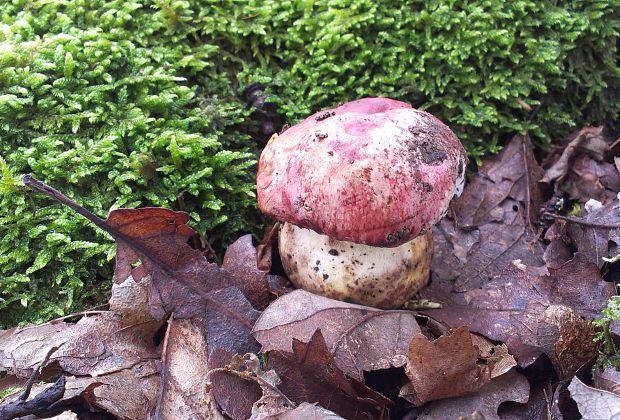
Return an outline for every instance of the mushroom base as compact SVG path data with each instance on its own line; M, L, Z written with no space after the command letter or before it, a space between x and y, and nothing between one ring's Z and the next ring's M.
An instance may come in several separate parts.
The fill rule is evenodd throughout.
M428 283L432 253L432 235L430 231L402 245L392 248L376 247L333 239L309 229L301 228L289 223L284 223L279 235L279 248L283 266L291 282L298 287L326 297L381 308L398 308L411 298Z

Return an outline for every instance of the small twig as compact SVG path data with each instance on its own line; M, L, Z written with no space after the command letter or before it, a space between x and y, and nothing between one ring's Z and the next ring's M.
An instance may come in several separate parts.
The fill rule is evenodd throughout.
M22 402L26 401L30 395L31 389L37 377L49 360L52 354L57 351L61 347L55 346L49 349L43 360L38 367L34 369L25 385L23 393L19 396L18 400Z
M577 224L584 226L603 229L616 229L620 228L620 224L605 224L585 221L578 218L563 216L547 212L543 212L543 216L547 216L552 218L569 222Z
M38 418L43 417L48 417L51 407L64 396L66 381L65 377L61 376L54 384L37 394L33 399L26 401L22 401L21 397L6 404L0 406L0 419L6 420L24 417L34 415Z

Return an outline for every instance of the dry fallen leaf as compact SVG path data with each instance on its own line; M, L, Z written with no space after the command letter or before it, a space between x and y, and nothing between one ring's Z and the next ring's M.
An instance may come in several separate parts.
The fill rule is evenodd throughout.
M604 203L608 203L614 199L616 194L620 189L620 173L611 158L607 159L611 152L611 144L602 135L604 126L599 127L586 127L573 134L563 141L561 145L557 147L556 151L548 156L547 161L553 161L552 165L547 169L541 181L548 184L554 183L555 197L567 196L571 199L584 203L590 199L595 199Z
M413 337L409 349L406 373L411 382L401 389L400 396L417 405L422 405L429 401L460 396L475 392L491 379L491 372L492 366L479 358L479 349L473 345L471 335L465 326L446 336L442 336L433 341L420 334Z
M602 368L599 366L593 371L594 386L599 389L611 392L615 394L620 396L620 372L614 368Z
M223 261L222 267L240 279L240 283L244 286L241 290L256 309L263 310L269 304L270 300L269 286L267 280L267 272L258 269L257 250L252 243L252 237L248 234L239 238L227 248ZM238 286L239 282L234 283Z
M469 290L463 293L453 293L449 282L435 282L421 294L425 297L443 304L443 309L429 310L425 313L446 323L454 328L465 325L472 330L493 340L504 342L521 366L527 366L533 362L544 352L554 364L559 375L564 377L592 358L597 346L592 342L593 330L589 323L581 320L582 316L591 319L598 315L608 300L615 292L613 284L603 281L596 266L588 262L584 256L577 253L573 259L556 270L550 269L550 276L533 276L514 267L508 267L502 274L495 277L480 288Z
M347 375L358 380L363 380L363 371L370 371L405 366L410 340L421 331L412 312L404 311L387 311L333 300L301 290L296 290L277 299L264 311L254 326L253 335L262 346L262 352L274 350L283 351L290 351L294 339L304 342L308 342L316 330L320 329L330 352L333 356L337 366Z
M28 376L33 367L40 365L50 348L59 347L51 355L47 364L57 362L65 372L75 375L102 375L124 369L128 369L144 361L158 359L159 355L153 343L153 336L162 323L154 322L124 326L119 315L111 312L104 312L93 316L83 318L75 324L69 324L58 322L13 330L12 334L3 336L0 342L0 370L21 376Z
M319 329L312 336L307 344L293 339L292 352L272 351L268 352L266 370L273 369L277 374L281 381L279 388L288 398L296 403L309 402L315 402L345 418L352 420L374 418L381 419L391 401L358 381L348 377L337 366L327 346Z
M542 202L542 193L537 183L541 175L541 170L534 158L527 138L515 137L502 151L499 155L488 158L458 199L454 200L451 214L434 228L434 251L432 267L433 278L453 282L455 291L463 291L481 286L489 279L498 274L509 264L516 260L527 266L535 267L543 265L543 250L538 241L538 233L535 227L538 221L537 212Z
M576 245L579 252L587 256L589 260L600 268L604 263L603 257L612 257L616 255L620 252L620 226L620 207L620 202L617 200L608 204L587 214L585 217L572 219L573 221L566 222L566 230L573 243ZM611 228L605 228L604 225L611 226Z
M141 209L121 209L110 212L107 222L108 227L124 238L117 240L115 279L117 283L123 283L130 275L135 282L150 276L150 290L149 301L150 311L154 318L163 319L173 311L178 318L187 318L204 313L205 307L210 300L209 292L236 285L250 301L263 304L268 293L266 280L257 277L251 268L256 266L255 257L253 264L235 261L235 256L231 255L228 259L228 266L235 271L230 271L208 262L200 251L193 249L187 245L189 238L195 235L195 231L186 224L189 218L188 214L160 208L145 208ZM234 253L244 247L243 240L241 245L232 249ZM246 258L247 254L240 253L237 258Z
M584 384L578 377L574 377L571 382L568 389L573 400L575 400L580 412L584 419L620 419L620 396L610 392L590 387Z
M522 403L527 403L529 396L529 382L524 376L513 370L492 380L475 393L470 395L431 402L425 409L423 414L418 417L419 420L432 420L455 419L470 416L477 411L483 417L476 417L486 420L499 420L500 418L497 413L499 405L506 401L512 401Z
M251 335L252 327L261 313L254 308L237 287L232 286L211 293L211 304L207 306L206 321L206 332L208 352L207 364L210 369L223 368L230 364L235 354L258 353L260 346ZM246 419L250 417L253 403L259 399L261 395L260 387L254 382L239 377L224 371L210 375L212 393L222 410L234 419Z
M487 158L478 172L470 181L462 195L454 201L452 206L459 226L471 228L502 220L502 212L497 210L504 201L511 199L523 205L523 212L527 223L534 225L537 221L536 211L542 202L542 194L537 184L538 180L542 177L542 170L534 158L529 137L516 136L508 143L498 155Z
M199 317L188 319L175 319L174 315L169 319L161 357L162 362L157 404L155 411L155 419L170 420L182 418L205 418L203 412L208 399L207 380L208 368L205 363L208 348L203 332L204 319Z

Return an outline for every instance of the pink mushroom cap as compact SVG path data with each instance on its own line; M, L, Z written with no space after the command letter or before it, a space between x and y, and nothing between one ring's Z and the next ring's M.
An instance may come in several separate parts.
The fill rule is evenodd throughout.
M350 102L330 110L318 112L280 134L272 137L260 156L257 178L257 195L259 207L263 213L273 218L313 230L335 239L375 246L392 247L400 245L425 232L443 217L453 196L462 188L466 158L465 152L459 140L449 128L431 114L415 109L403 102L385 98L366 98Z

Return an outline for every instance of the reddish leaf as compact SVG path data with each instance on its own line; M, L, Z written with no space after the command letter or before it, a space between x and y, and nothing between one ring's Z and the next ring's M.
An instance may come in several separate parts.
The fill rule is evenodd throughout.
M173 311L178 318L188 318L204 312L206 303L210 300L209 292L236 285L255 301L259 302L263 299L258 295L265 292L259 288L253 290L241 273L231 272L207 261L201 252L188 246L187 242L196 232L186 225L189 216L185 213L158 208L145 208L143 209L123 209L111 211L106 224L128 239L117 241L117 259L115 275L117 283L122 283L130 276L136 281L150 275L151 281L149 301L151 312L156 319L163 319ZM236 270L242 264L233 264L234 259L228 264Z

